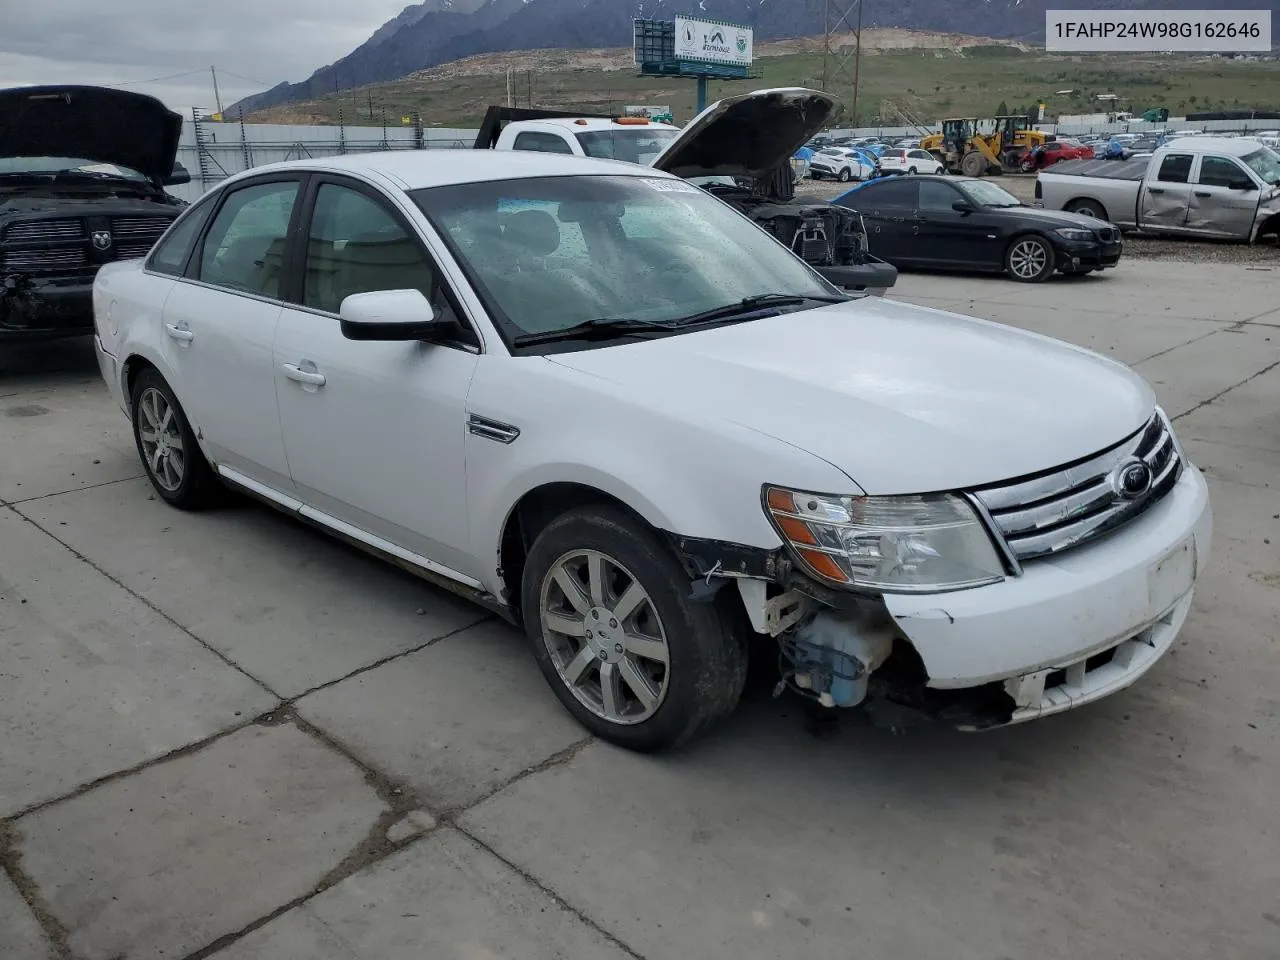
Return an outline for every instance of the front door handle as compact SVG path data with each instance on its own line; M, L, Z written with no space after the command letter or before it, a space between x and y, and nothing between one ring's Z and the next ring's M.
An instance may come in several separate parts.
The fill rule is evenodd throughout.
M1162 188L1148 188L1149 193L1156 194L1162 194L1166 191Z
M176 340L183 342L191 342L194 338L194 333L188 329L181 328L173 324L166 323L165 328L167 335Z
M326 382L326 377L322 374L301 369L298 365L287 363L281 365L286 376L290 379L304 384L316 386L323 386Z

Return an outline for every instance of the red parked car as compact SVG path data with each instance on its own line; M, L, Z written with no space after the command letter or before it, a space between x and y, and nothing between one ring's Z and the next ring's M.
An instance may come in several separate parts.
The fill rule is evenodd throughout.
M1046 143L1043 147L1034 149L1024 156L1021 162L1021 169L1025 172L1032 172L1049 166L1062 160L1091 159L1096 155L1093 148L1073 140L1057 140Z

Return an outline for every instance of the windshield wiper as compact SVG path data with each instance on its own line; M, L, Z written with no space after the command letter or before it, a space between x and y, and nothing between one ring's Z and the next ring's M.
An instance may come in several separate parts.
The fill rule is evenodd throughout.
M726 320L749 314L771 306L786 306L799 305L806 302L837 303L846 302L852 298L846 296L798 295L775 293L767 293L745 298L737 302L697 313L682 318L674 322L681 327L720 320Z
M631 318L594 318L593 319L565 328L520 335L513 338L512 343L516 346L525 346L577 339L604 339L620 335L642 334L652 332L669 332L675 328L675 323L652 321Z

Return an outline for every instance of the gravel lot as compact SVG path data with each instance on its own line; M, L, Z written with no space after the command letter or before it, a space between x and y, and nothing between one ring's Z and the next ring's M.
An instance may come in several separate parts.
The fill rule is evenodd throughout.
M1210 484L1216 526L1213 554L1176 647L1133 687L1083 710L976 736L928 728L894 736L850 715L837 725L809 726L793 697L772 698L772 677L761 671L737 713L713 734L670 756L636 756L585 737L547 688L522 636L473 607L251 501L191 514L167 508L144 481L126 420L109 399L87 342L0 348L0 959L5 960L659 960L770 960L785 957L1275 960L1280 939L1280 832L1280 415L1280 311L1273 275L1230 266L1129 262L1103 276L1059 278L1032 288L1002 279L915 274L901 277L893 298L1055 335L1131 365L1150 381Z
M1280 266L1280 244L1273 241L1254 246L1188 239L1160 239L1131 234L1126 237L1124 257L1130 259L1169 261L1183 261L1249 265ZM1030 203L1034 198L1035 176L1019 174L1006 174L999 177L999 184L1025 202ZM852 185L826 181L806 181L798 186L797 193L804 196L813 196L831 199L846 191Z

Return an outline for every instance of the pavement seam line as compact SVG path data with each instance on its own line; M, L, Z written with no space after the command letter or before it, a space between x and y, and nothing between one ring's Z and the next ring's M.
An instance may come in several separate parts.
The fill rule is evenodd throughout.
M3 501L12 506L33 503L43 500L101 488L107 486L146 478L144 474L114 479L70 489L57 491L19 500Z
M263 714L240 719L234 724L197 741L185 744L172 750L129 767L109 773L82 784L64 794L37 802L0 818L0 829L6 824L11 824L31 815L75 799L100 787L138 774L152 767L196 753L228 736L260 723L264 717L270 717L280 709L279 704Z
M107 571L59 537L53 532L12 504L9 509L63 547L76 558L122 589L128 594L182 633L192 639L222 662L247 678L278 700L286 700L267 683L254 675L198 636L157 605L129 587L118 578Z
M328 871L305 893L184 956L181 960L205 960L279 917L301 906L362 870L373 866L436 831L442 823L420 800L411 788L389 777L362 759L336 737L300 716L290 703L283 704L254 721L258 725L276 726L291 725L355 767L386 807L373 824L366 836L351 849L338 864ZM436 825L399 841L387 839L387 830L415 809L432 815Z
M571 914L587 927L595 931L607 941L634 960L645 960L643 955L620 938L606 929L585 913L530 873L497 851L460 824L450 821L451 826L473 843L490 854L562 909Z
M30 911L39 927L48 939L58 960L74 960L74 955L69 945L70 931L56 916L42 895L36 882L27 873L21 864L22 854L17 848L14 828L12 824L0 820L0 873L7 876Z
M1218 393L1198 403L1191 408L1173 417L1172 421L1177 421L1213 403L1232 391L1242 386L1280 366L1280 359L1251 374L1235 384L1224 389Z
M340 677L324 682L283 700L285 704L292 707L300 700L313 694L322 691L397 660L422 651L436 644L473 628L492 621L502 622L495 616L487 614L470 623L453 629L405 650L390 654L369 664L356 668Z

